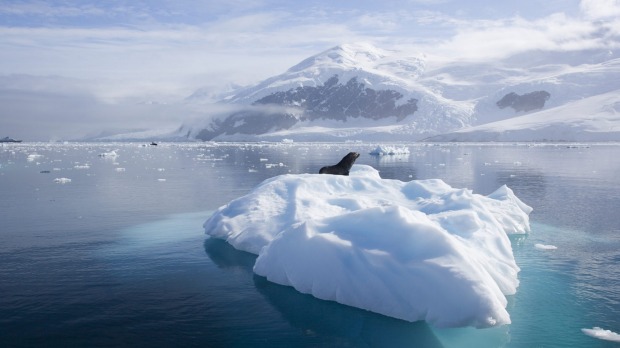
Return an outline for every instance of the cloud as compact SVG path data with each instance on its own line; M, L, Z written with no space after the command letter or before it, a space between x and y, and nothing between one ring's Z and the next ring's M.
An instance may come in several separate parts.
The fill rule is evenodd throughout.
M468 21L454 21L455 34L448 39L424 48L427 53L442 57L452 57L452 60L468 60L491 61L530 51L554 51L563 52L592 49L615 49L620 46L618 26L611 23L589 21L567 16L561 13L557 13L538 20L529 20L519 17L507 19Z
M98 98L92 90L93 86L87 81L49 76L45 77L22 75L12 75L10 76L0 76L0 114L4 115L0 127L6 134L28 140L74 139L86 134L113 128L131 129L140 128L153 128L177 126L182 122L182 116L190 114L190 110L184 110L183 105L149 104L129 101L121 103L108 103Z
M581 0L579 6L580 10L587 18L596 20L597 19L604 19L616 17L620 16L620 0Z

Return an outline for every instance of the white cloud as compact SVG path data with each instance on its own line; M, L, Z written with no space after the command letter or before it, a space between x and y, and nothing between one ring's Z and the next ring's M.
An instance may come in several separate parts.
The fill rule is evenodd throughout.
M620 16L620 0L581 0L579 7L582 12L587 18L594 19L606 19ZM615 20L619 20L616 17Z
M455 21L456 34L449 39L432 46L425 47L426 52L443 57L451 57L455 60L471 60L490 61L533 50L566 51L593 49L612 49L620 47L618 26L607 23L598 23L569 17L561 13L557 13L538 20L528 20L518 17L507 19L471 21Z

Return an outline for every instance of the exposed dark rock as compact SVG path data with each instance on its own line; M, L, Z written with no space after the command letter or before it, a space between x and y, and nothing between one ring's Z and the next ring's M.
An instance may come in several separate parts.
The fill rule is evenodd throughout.
M520 95L516 94L518 93L512 92L507 94L500 100L495 104L501 109L505 109L503 108L509 107L513 108L517 112L526 112L534 110L542 109L544 107L545 103L550 97L550 93L543 91L536 91Z
M376 90L365 87L364 83L358 82L356 77L352 78L345 84L340 84L338 76L334 75L321 86L304 86L286 91L274 93L256 101L254 105L262 105L271 104L283 106L295 106L306 110L306 119L330 119L346 121L347 118L355 118L359 117L377 120L388 117L396 117L398 122L417 111L417 99L410 98L406 103L396 106L396 102L403 98L402 94L393 90Z
M261 134L290 128L300 121L308 120L329 119L344 121L353 118L366 118L376 120L394 116L398 122L417 111L417 99L411 98L407 102L397 106L397 101L403 98L402 94L393 90L376 90L367 88L354 77L345 84L340 84L338 76L334 75L321 86L314 87L310 86L299 87L286 91L273 93L254 102L253 107L243 111L236 112L223 119L217 119L211 124L209 129L202 129L195 138L203 140L210 140L222 134L230 135L235 134ZM298 116L285 112L276 111L270 112L268 106L276 106L275 110L283 110L287 108L296 108L301 110Z

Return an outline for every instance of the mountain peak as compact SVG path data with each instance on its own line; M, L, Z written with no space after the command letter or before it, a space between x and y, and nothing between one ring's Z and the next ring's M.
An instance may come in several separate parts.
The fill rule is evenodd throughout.
M344 69L363 69L373 65L380 60L388 56L387 52L369 43L363 42L358 43L342 44L331 48L308 58L288 70L290 72L298 72L318 65Z

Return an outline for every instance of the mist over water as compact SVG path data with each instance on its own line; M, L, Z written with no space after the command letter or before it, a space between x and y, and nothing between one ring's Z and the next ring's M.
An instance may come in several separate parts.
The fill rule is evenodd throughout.
M585 335L580 329L598 327L620 333L620 269L620 216L616 213L620 204L620 146L594 144L577 146L506 144L483 145L407 144L409 155L376 157L368 154L378 144L204 144L161 144L155 147L138 144L17 144L0 146L0 325L0 346L196 346L309 347L317 346L398 347L611 347L618 344ZM403 180L439 178L454 187L466 187L486 196L505 183L534 210L530 216L532 231L528 236L511 238L515 259L521 268L518 292L509 298L510 325L482 330L468 328L439 330L423 322L409 323L315 298L269 282L251 272L256 256L233 249L226 242L205 237L202 224L215 209L242 195L267 178L286 173L317 173L321 166L337 163L349 150L362 153L357 162L377 168L383 178ZM538 249L537 244L558 248ZM114 151L117 156L99 156Z

